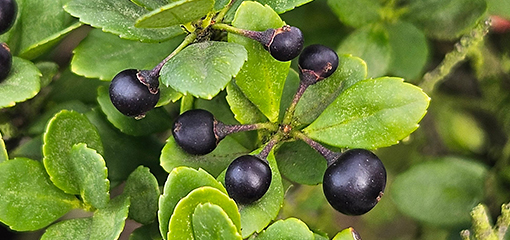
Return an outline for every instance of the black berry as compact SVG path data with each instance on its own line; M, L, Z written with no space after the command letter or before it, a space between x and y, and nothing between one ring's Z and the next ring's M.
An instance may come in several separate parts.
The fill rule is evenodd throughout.
M272 40L266 47L270 53L276 60L283 61L289 61L293 59L298 56L301 52L303 48L304 39L301 31L298 27L284 26L284 27L277 29L274 33Z
M5 43L1 43L0 46L0 82L2 82L8 76L12 66L12 55L9 48Z
M323 190L327 200L333 208L342 213L349 215L361 215L369 211L378 203L384 192L386 181L386 170L379 158L370 151L362 149L353 149L345 152L330 166L326 170L323 181Z
M229 166L226 171L225 180L226 189L230 197L240 204L250 204L260 199L268 190L272 179L271 170L268 163L253 155L244 155L235 159Z
M301 54L299 58L299 68L300 68L302 77L311 78L311 85L315 82L323 79L328 77L335 72L338 66L339 58L335 51L325 46L319 44L315 44L306 47Z
M8 31L12 26L16 18L17 10L17 5L15 1L13 0L0 0L0 34L2 34Z
M185 151L191 154L198 155L204 155L213 151L216 147L220 139L216 135L214 131L216 121L212 113L205 110L197 109L187 111L182 114L175 120L172 133L177 144Z
M127 116L134 117L143 117L145 113L154 108L158 101L160 96L159 91L151 91L147 84L143 82L140 76L141 71L134 69L127 69L117 74L111 82L109 89L110 98L114 106L122 113Z

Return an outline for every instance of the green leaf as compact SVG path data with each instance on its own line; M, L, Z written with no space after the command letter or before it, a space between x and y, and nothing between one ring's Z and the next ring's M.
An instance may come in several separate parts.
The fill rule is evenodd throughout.
M122 39L115 35L101 31L100 29L93 29L87 36L73 51L74 55L71 62L72 71L77 74L91 78L97 78L109 81L119 72L126 69L152 69L161 61L182 41L181 37L160 43L144 43L137 41Z
M367 67L365 62L359 58L348 55L339 55L339 66L335 72L330 77L311 86L307 89L298 103L294 117L298 123L309 124L315 120L326 108L330 104L346 89L358 82L367 78Z
M235 119L241 123L241 124L245 124L258 123L267 121L267 119L264 115L243 93L240 88L236 85L235 81L232 81L227 85L226 90L227 94L226 99L229 105L231 110L234 114Z
M332 240L360 240L361 238L357 232L351 227L350 227L348 228L347 228L338 233L335 236Z
M94 212L92 223L90 227L90 235L89 239L100 240L113 240L118 239L123 229L124 229L125 221L128 215L129 205L130 207L130 201L128 197L123 197L122 195L111 200L109 204L106 208L99 209Z
M257 106L271 122L277 122L279 115L280 102L285 82L290 66L290 62L281 62L274 59L263 47L259 42L239 35L229 33L228 37L228 41L240 44L244 46L248 53L248 59L243 66L236 79L236 83L247 98ZM263 31L269 28L278 28L284 25L277 13L268 6L264 6L256 2L246 1L241 4L237 11L232 25L238 28L259 31ZM264 19L259 17L264 15Z
M137 28L133 25L137 19L143 15L148 13L149 11L141 7L130 1L124 0L120 1L116 0L72 0L64 6L64 9L72 15L80 19L81 22L92 25L93 27L100 28L104 31L118 35L122 38L133 40L139 40L143 42L162 42L184 33L180 26L176 26L160 29L145 29Z
M109 121L122 132L131 135L136 136L147 135L158 132L162 132L170 128L173 123L168 120L172 117L162 108L156 108L148 112L144 118L139 120L131 117L128 117L118 111L112 103L110 99L108 88L104 87L100 87L98 90L98 95L97 100L102 110L106 115Z
M302 141L296 141L292 142L287 142L281 145L276 152L275 156L277 161L280 172L291 181L301 184L314 185L318 184L322 182L324 173L327 167L327 162L323 157L308 145Z
M129 210L129 217L139 223L146 224L153 222L157 215L158 205L158 201L160 194L159 188L157 180L147 167L139 166L134 172L129 175L124 190L124 194L128 195L132 203Z
M9 153L11 158L16 157L22 157L37 160L42 160L43 158L42 152L43 138L42 134L35 137L20 145L12 151Z
M129 239L130 240L161 240L162 238L161 234L160 234L158 226L159 226L157 222L153 222L152 224L146 225L143 226L136 229L130 234Z
M241 227L241 221L237 206L234 200L230 199L227 194L215 188L208 186L204 186L195 189L189 193L186 197L182 198L175 207L174 213L172 214L169 225L169 231L166 239L194 240L194 233L192 227L192 220L195 209L199 204L210 203L220 206L225 212L237 229L238 232Z
M41 238L41 240L67 240L71 239L76 240L89 240L90 231L90 227L92 223L92 217L88 218L71 219L59 222L50 226L45 232Z
M223 185L207 172L202 169L195 170L195 169L187 167L176 167L169 174L164 187L163 194L160 196L159 203L158 219L160 224L160 232L164 239L167 239L167 233L169 230L169 223L171 216L174 211L175 207L181 198L183 198L195 189L204 186L210 186L218 189L225 193L227 193Z
M424 30L427 35L435 38L448 40L449 39L454 39L471 30L479 19L481 19L487 8L487 3L483 0L452 0L448 1L436 0L425 0L423 1L411 1L407 7L408 9L404 17L407 20L413 23L419 28Z
M9 74L5 80L0 83L0 108L9 107L15 106L16 102L21 102L31 98L35 96L39 92L40 88L40 80L41 74L38 68L31 62L27 60L17 57L13 57L12 61L12 66Z
M59 72L59 67L57 63L51 62L39 62L35 65L40 71L42 75L40 82L41 88L47 86Z
M87 120L87 118L79 113L65 110L64 109L52 118L48 124L44 137L43 153L44 157L43 162L52 182L58 187L68 193L75 194L80 194L80 188L77 181L68 181L74 178L74 167L73 163L69 161L69 154L74 145L80 143L86 143L91 148L96 150L101 154L103 149L99 135L96 128Z
M220 90L224 89L230 80L237 75L247 57L246 51L242 45L232 43L211 41L204 42L193 44L187 47L174 57L169 60L163 67L161 71L161 79L162 83L180 92L185 94L189 93L196 97L210 99L219 93Z
M295 8L305 4L314 0L288 0L284 1L276 0L256 0L256 2L260 3L263 5L267 5L272 8L273 10L279 14L292 10ZM243 2L251 2L253 1L241 0L236 0L231 8L225 17L225 21L228 22L232 22L235 13L239 7Z
M47 226L65 214L72 209L80 207L80 203L78 199L72 195L66 194L52 184L41 163L33 160L22 158L15 159L3 162L0 165L0 221L16 231L32 231L40 229Z
M104 208L108 203L110 199L109 188L110 190L110 185L106 166L102 156L97 153L96 150L88 148L86 144L82 143L73 146L68 156L68 160L70 167L69 175L67 180L73 184L78 186L80 195L85 203L91 205L96 208Z
M494 15L496 15L507 18L508 20L510 17L510 6L506 0L487 0L488 10L489 14Z
M387 30L377 24L375 25L370 25L356 30L347 37L340 45L336 51L340 54L350 54L359 57L365 61L368 67L368 77L377 77L386 74L391 60L391 47L389 42Z
M168 3L168 1L164 0L131 0L131 1L139 6L143 7L150 11L154 10L155 9Z
M142 28L162 28L185 24L201 18L207 15L213 8L215 1L213 0L180 0L176 1L172 1L168 4L160 7L144 15L139 17L135 23L135 27Z
M426 113L430 98L419 88L408 83L404 83L403 79L386 77L361 81L346 90L331 104L325 110L313 123L303 130L308 136L314 139L336 147L362 148L372 149L394 145L417 129L418 123Z
M195 155L189 154L182 150L177 144L171 135L167 140L167 142L161 153L161 166L168 172L172 171L175 167L186 166L198 169L199 168L203 168L214 176L219 175L221 171L227 168L230 163L237 157L245 154L250 151L247 149L230 136L228 136L221 141L216 148L211 153L204 155Z
M5 144L1 134L0 132L0 163L1 163L5 161L9 160L9 159Z
M44 111L42 115L38 117L37 121L32 124L29 129L29 134L34 135L42 134L45 130L48 123L54 116L56 114L63 110L74 111L80 113L85 113L90 111L90 107L79 101L72 100L70 101L61 103L54 106Z
M339 17L340 21L345 24L352 27L359 28L369 24L377 22L381 20L380 12L382 11L381 1L373 0L360 0L356 1L342 0L328 0L327 2L331 10Z
M282 122L285 115L286 109L290 106L295 94L297 91L299 87L300 81L299 74L294 69L290 68L285 83L281 99L279 121Z
M97 79L90 79L83 77L77 75L73 73L68 69L65 69L61 74L57 81L53 81L51 89L51 93L49 97L52 101L59 102L75 101L77 100L85 103L97 105L97 88L100 86L108 86L109 82L101 81Z
M256 237L253 239L260 240L274 240L278 239L293 240L314 240L315 238L313 232L310 231L307 225L300 220L295 218L289 218L284 220L279 220L270 225L270 226Z
M224 210L219 206L208 202L206 203L197 205L192 216L192 222L194 237L194 239L199 240L222 239L228 240L230 239L237 240L241 240L242 238L237 228Z
M431 224L445 226L457 226L470 223L470 210L483 199L484 193L484 181L488 170L481 164L476 162L454 157L446 157L446 158L425 162L414 166L405 172L396 177L391 187L392 198L399 210L415 219Z
M420 76L427 61L428 55L428 49L426 37L423 32L410 23L404 22L395 22L395 23L385 26L388 32L388 38L391 48L391 59L388 71L389 72L395 75L409 79L416 79Z

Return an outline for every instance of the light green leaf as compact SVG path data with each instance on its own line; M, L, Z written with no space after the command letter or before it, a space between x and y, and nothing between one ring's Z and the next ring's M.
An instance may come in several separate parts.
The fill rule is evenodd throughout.
M14 230L21 231L32 231L40 229L47 226L65 214L72 209L80 207L80 202L75 196L66 194L62 191L53 185L40 162L22 158L18 158L0 163L0 221Z
M0 83L0 108L9 107L15 106L16 102L21 102L31 98L35 96L39 92L40 88L40 80L41 74L38 68L31 62L27 60L17 57L13 57L12 61L12 66L9 74L5 80Z
M272 8L276 12L279 14L292 10L295 8L305 4L314 0L288 0L284 1L278 0L256 0L256 2L258 2L262 4L263 5L267 5ZM239 7L243 2L250 2L252 1L244 0L236 0L231 8L227 13L228 14L224 17L226 22L230 22L234 19L234 15Z
M483 199L484 193L484 181L488 170L480 163L459 158L453 157L447 157L445 158L426 162L414 166L405 172L396 177L391 187L392 197L397 206L403 213L416 219L431 224L445 226L457 226L470 223L470 210Z
M237 75L247 57L246 51L242 45L232 43L211 41L207 41L190 45L174 57L169 60L163 67L161 71L161 79L162 83L184 94L188 93L196 97L210 99L219 93L220 90L224 89L231 79Z
M77 181L68 181L73 178L74 166L69 160L69 153L74 145L80 143L86 143L91 148L96 150L101 154L103 149L99 135L96 128L87 120L87 118L79 113L65 110L64 109L52 118L48 124L44 137L43 153L44 157L43 162L52 182L58 187L66 192L73 194L80 194L80 188Z
M291 181L301 184L314 185L321 183L327 167L327 163L323 156L317 152L308 145L302 141L295 141L293 142L286 142L279 147L275 154L280 172Z
M235 81L232 81L227 85L226 90L227 94L226 99L227 100L231 110L234 114L235 119L242 124L247 124L258 123L267 121L267 118L260 111L243 93L236 84Z
M40 62L36 63L36 65L37 69L38 68L42 75L41 79L40 77L40 82L41 88L47 86L52 81L54 77L58 74L59 68L58 64L53 62Z
M194 238L194 233L192 227L192 221L194 210L199 204L210 203L220 206L225 212L237 229L238 232L241 227L241 222L239 212L236 204L233 199L229 198L227 194L215 188L208 186L204 186L195 189L177 203L174 212L171 217L169 225L169 231L166 239L193 240Z
M180 26L176 26L160 29L145 29L137 28L133 25L137 19L143 15L149 13L145 8L141 7L130 1L124 0L72 0L64 6L64 9L72 15L80 19L81 22L92 25L93 27L100 28L104 31L118 35L122 38L133 40L139 40L143 42L162 42L184 33Z
M88 218L71 219L59 222L50 226L45 232L41 238L41 240L67 240L71 239L76 240L89 240L90 231L90 227L92 223L92 217Z
M258 240L314 240L315 238L313 232L310 231L307 225L300 220L295 218L290 218L283 220L279 220L270 225L268 228L258 235L255 239Z
M90 228L90 239L99 240L113 240L118 239L123 229L124 229L125 221L128 215L129 205L130 207L130 201L128 197L124 197L121 195L111 200L109 204L106 208L99 209L95 211Z
M343 0L328 0L327 2L332 11L339 17L340 21L345 24L352 27L359 28L369 24L377 22L381 20L380 12L382 11L381 1L373 0L359 0L355 1Z
M135 27L142 28L162 28L185 24L201 18L207 15L213 8L215 1L213 0L180 0L178 1L172 1L168 4L160 7L138 18L135 24Z
M101 31L100 29L93 29L87 36L73 51L74 54L71 63L72 72L90 78L98 78L102 80L110 81L119 72L126 69L133 69L146 70L154 68L161 61L183 40L180 36L171 40L159 43L144 43L137 41L122 39L115 35Z
M290 66L290 62L281 62L274 59L263 47L259 42L245 37L234 34L228 34L228 41L240 44L244 46L248 53L248 58L241 70L236 78L236 83L247 98L257 106L271 122L277 122L279 115L279 111L281 98L285 82ZM232 25L238 28L259 31L264 31L269 28L278 28L284 25L277 13L268 6L264 6L256 2L246 1L241 4L237 11ZM259 17L264 15L264 19Z
M176 167L169 174L164 187L163 194L160 196L159 203L158 219L160 224L160 232L164 239L167 239L167 234L169 230L169 222L172 214L178 202L192 191L197 188L204 186L210 186L218 189L225 194L227 193L223 185L207 172L202 169L195 170L195 169L187 167Z
M348 228L347 228L338 233L335 236L332 240L360 240L361 238L357 232L351 227L350 227Z
M336 147L362 148L371 149L394 145L417 129L418 123L425 115L430 99L421 89L408 83L404 83L402 79L396 78L384 77L361 81L346 90L331 104L325 110L315 121L303 130L308 136L314 139Z
M194 236L194 239L199 240L224 239L227 240L241 240L242 238L237 228L224 210L219 206L208 202L206 203L197 205L192 216L192 224Z
M150 11L154 10L155 9L168 3L168 1L166 0L131 0L131 1L139 6L143 7Z
M157 180L147 167L139 166L134 172L129 175L124 190L124 194L128 195L132 203L129 210L129 217L138 222L144 224L148 224L152 222L156 219L158 207L158 201L160 194L159 188Z
M356 30L347 37L340 45L336 51L340 54L350 54L359 57L365 61L368 67L368 77L377 77L386 74L391 60L391 47L388 38L387 30L379 25L370 25Z
M105 208L110 199L109 188L110 190L110 185L106 166L102 156L97 153L96 150L88 148L86 144L81 143L73 146L68 155L68 161L70 165L68 181L73 182L79 187L79 193L86 204L89 204L96 208Z
M1 163L5 161L9 160L9 159L5 144L1 134L0 132L0 163Z

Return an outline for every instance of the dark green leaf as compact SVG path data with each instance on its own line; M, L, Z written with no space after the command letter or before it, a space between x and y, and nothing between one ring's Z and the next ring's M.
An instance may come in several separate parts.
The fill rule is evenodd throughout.
M72 209L80 207L81 203L77 198L72 195L68 195L53 185L40 162L22 158L15 159L3 162L0 165L0 221L8 226L12 229L19 231L33 231L47 226L59 218Z
M206 99L210 99L216 95L220 90L224 89L230 80L237 75L247 57L246 51L242 45L232 43L211 41L207 41L190 45L174 57L169 60L164 66L161 71L161 79L162 83L184 94L188 93L194 96Z
M242 238L239 231L227 214L220 206L207 202L208 203L198 204L192 216L193 231L194 235L194 239L199 240L221 239L230 240L241 240Z
M92 223L92 217L88 218L71 219L59 222L50 226L45 232L41 238L41 240L67 240L71 239L76 240L90 240L90 227Z
M150 11L154 10L155 9L168 3L168 1L166 0L131 0L131 1L140 6L145 8Z
M236 83L247 98L257 106L271 122L277 122L279 115L280 102L285 82L290 66L290 62L281 62L274 59L263 47L259 42L245 37L234 34L228 34L228 41L240 44L244 46L248 53L248 59L244 65L236 78ZM238 28L259 31L263 31L269 28L278 28L284 25L277 13L268 6L264 6L256 2L246 1L241 4L237 11L232 25ZM264 19L259 17L264 15Z
M40 71L42 75L40 82L41 88L47 86L53 79L58 73L59 67L57 63L51 62L40 62L36 64L36 66Z
M132 203L129 210L129 217L139 223L146 224L153 222L157 215L158 205L158 201L160 194L159 188L157 180L147 167L139 166L134 172L129 175L124 190L124 194L128 195Z
M42 134L39 135L20 145L12 151L9 153L11 158L16 157L22 157L37 160L42 160L43 158L42 152L43 138Z
M185 24L206 16L213 8L215 1L213 0L180 0L176 1L172 1L168 4L160 7L138 18L135 24L135 27L142 28L162 28Z
M279 220L270 225L268 228L258 235L255 239L258 240L272 240L276 239L295 240L314 240L315 238L313 232L310 231L307 225L300 220L295 218L289 218L284 220Z
M99 240L113 240L118 239L123 229L124 229L125 221L128 215L129 205L130 207L130 201L128 197L118 196L110 201L109 205L105 208L96 210L93 217L92 223L90 227L90 239Z
M293 142L286 142L279 147L276 153L276 158L280 172L291 181L301 184L314 185L318 184L322 182L324 173L327 167L327 162L322 156L305 143L302 141L295 141Z
M243 124L247 124L263 122L267 121L267 119L264 115L243 93L236 84L235 81L231 81L227 86L226 90L227 94L226 100L227 100L231 110L234 114L236 120Z
M469 211L484 198L484 182L487 172L486 168L481 164L476 162L454 157L447 157L442 159L427 162L414 166L405 172L396 177L391 187L392 198L395 202L397 207L404 213L416 219L430 224L439 225L455 225L466 224L470 222Z
M86 117L79 113L65 110L64 109L52 118L48 124L44 137L43 153L44 157L43 162L52 182L58 187L66 192L73 194L80 194L80 189L77 181L68 180L76 178L73 174L74 171L72 162L68 160L70 151L75 144L82 143L86 143L91 148L96 150L102 154L103 149L99 135L96 128L88 121Z
M109 82L101 81L97 79L90 79L83 77L77 75L73 73L69 69L65 69L57 80L52 83L50 99L57 102L61 102L74 101L78 100L84 103L97 104L97 88L100 86L108 86Z
M64 6L65 10L74 16L79 18L81 22L88 24L101 29L106 32L110 32L126 39L137 40L144 42L162 42L184 33L180 26L176 26L160 29L143 29L134 27L135 21L143 15L149 13L145 8L141 7L130 1L124 0L72 0Z
M319 117L303 131L314 139L336 147L363 148L372 149L394 145L417 129L418 123L425 115L430 99L421 89L408 83L404 83L403 79L384 77L361 81L344 91L333 103L329 105Z
M295 70L291 68L288 73L282 95L280 107L280 113L279 120L282 121L284 117L285 113L287 109L290 105L293 99L293 98L299 87L300 81L299 75Z
M359 0L355 1L343 0L328 0L328 4L332 11L339 17L340 21L345 24L349 26L357 28L373 23L380 21L381 19L380 13L382 10L381 2L376 0Z
M129 240L159 240L163 239L159 231L158 225L157 221L152 223L153 224L145 225L134 230L130 235Z
M38 117L37 121L30 126L29 131L30 134L35 135L42 134L45 130L49 120L51 120L54 116L56 114L63 110L74 111L80 113L85 113L90 111L90 107L79 101L73 100L61 103L54 106L49 109L45 110L45 111L42 115Z
M0 163L1 163L8 160L9 159L5 144L2 137L1 132L0 134Z
M216 0L214 5L214 9L215 11L219 11L226 7L229 4L230 0Z
M21 102L31 98L35 96L39 92L40 88L40 78L41 74L38 68L31 62L21 58L13 57L12 61L12 67L8 76L4 81L0 83L0 108L9 107L15 106L16 102Z

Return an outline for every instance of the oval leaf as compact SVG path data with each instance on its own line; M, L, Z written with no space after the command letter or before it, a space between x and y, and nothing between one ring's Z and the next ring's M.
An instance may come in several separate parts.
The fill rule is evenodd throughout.
M234 114L235 119L242 124L247 124L263 122L267 121L267 118L260 111L243 93L240 89L235 83L235 81L232 81L227 85L226 90L227 94L226 99L231 110Z
M327 163L323 156L302 141L296 141L292 142L286 142L279 147L276 153L276 160L277 160L279 169L284 176L288 178L288 180L301 184L316 185L323 181L323 177L327 167Z
M31 98L35 96L39 92L40 88L40 80L41 74L38 68L31 62L21 58L13 57L12 61L12 66L9 74L5 80L0 83L0 108L9 107L15 106L16 102L21 102Z
M362 148L371 149L394 145L417 129L418 123L425 115L430 99L421 89L413 85L406 83L401 79L397 78L384 77L361 81L346 90L311 124L303 130L308 136L314 139L336 147Z
M258 240L271 240L275 239L296 240L314 240L315 238L313 232L310 231L307 225L300 220L295 218L289 218L284 220L279 220L270 225L268 228L258 235L255 239Z
M76 240L90 240L90 227L92 223L92 217L88 218L71 219L59 222L50 226L45 232L41 238L41 240L67 240L71 239Z
M230 240L241 240L242 238L237 228L224 210L220 206L210 203L203 203L205 204L200 204L196 207L192 216L192 223L194 235L194 239L199 240L221 239Z
M129 217L138 222L144 224L149 224L157 217L158 201L160 194L159 188L157 180L147 167L139 166L134 172L130 174L125 184L124 193L128 196L132 202L129 211Z
M158 28L169 27L188 23L206 16L213 8L215 1L213 0L179 0L177 1L170 1L171 3L160 7L138 18L135 24L135 27L142 28Z
M247 53L243 46L233 43L210 41L193 44L187 47L174 57L169 60L163 67L161 71L161 79L162 83L184 94L189 93L194 96L207 99L210 99L219 93L220 90L224 89L230 80L237 75L247 57Z

